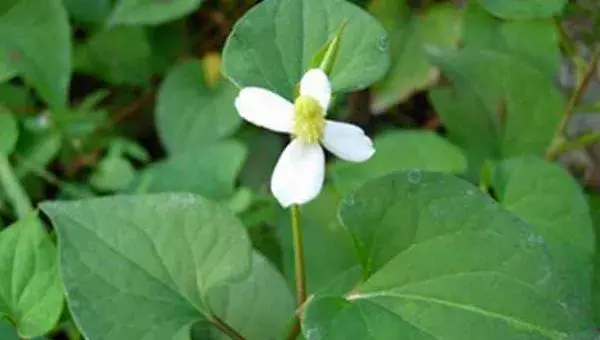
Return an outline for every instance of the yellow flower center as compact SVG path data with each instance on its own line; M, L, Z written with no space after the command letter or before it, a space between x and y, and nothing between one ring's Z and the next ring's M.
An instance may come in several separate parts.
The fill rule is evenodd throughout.
M302 141L307 144L317 144L322 138L325 125L325 114L319 102L312 97L304 96L299 96L294 103L294 114L293 135L300 139Z

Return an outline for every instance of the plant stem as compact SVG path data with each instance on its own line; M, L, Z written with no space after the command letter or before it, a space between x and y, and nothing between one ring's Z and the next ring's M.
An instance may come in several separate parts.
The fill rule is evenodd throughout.
M305 273L303 249L303 242L302 231L300 223L300 215L299 206L295 204L291 206L292 224L293 242L294 254L295 272L296 286L297 306L299 307L303 305L307 298L305 277Z
M555 159L560 154L559 150L561 150L562 146L565 142L565 135L567 126L577 106L588 87L591 80L597 69L598 63L600 59L600 47L595 49L595 50L589 61L584 75L575 88L569 100L568 104L555 133L555 137L547 152L547 159Z
M7 156L3 154L0 154L0 185L2 186L7 197L11 202L17 216L21 218L29 214L34 209L27 194L15 174L9 161Z
M227 335L232 339L237 340L245 340L247 339L230 326L224 321L218 317L217 316L213 316L211 320L214 326L222 332Z
M295 204L290 207L291 217L291 223L293 238L294 259L296 287L297 307L298 305L297 313L300 314L303 305L307 298L305 275L303 248L303 242L302 231L300 221L300 210L298 205ZM295 339L300 332L300 318L297 314L294 325L287 339Z

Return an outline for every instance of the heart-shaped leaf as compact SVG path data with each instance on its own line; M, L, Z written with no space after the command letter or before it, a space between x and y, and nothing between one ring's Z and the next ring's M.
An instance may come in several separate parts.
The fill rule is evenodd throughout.
M327 43L344 21L348 23L341 38L341 42L330 77L335 91L347 91L365 88L384 75L389 65L388 42L385 30L377 21L366 12L355 5L342 0L266 0L257 5L245 14L236 24L226 44L224 51L223 74L240 87L251 86L260 86L276 92L289 99L293 99L296 85L310 65L314 55Z
M209 302L225 285L246 278L251 269L251 246L243 227L235 217L225 209L192 194L159 194L144 196L121 196L74 202L50 202L42 204L43 211L49 215L58 233L62 274L70 308L83 334L90 339L189 339L189 327L196 322L217 323Z
M592 339L596 337L586 309L579 308L580 291L570 291L556 274L547 253L545 240L530 227L468 183L451 176L413 170L392 174L369 183L343 200L340 212L343 223L353 234L365 272L365 282L345 296L315 296L304 311L303 330L306 339L445 339L450 340L505 339Z

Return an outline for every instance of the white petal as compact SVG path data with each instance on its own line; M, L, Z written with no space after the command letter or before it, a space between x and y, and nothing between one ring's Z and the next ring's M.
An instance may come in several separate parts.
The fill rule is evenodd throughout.
M332 91L331 84L327 76L323 70L317 68L307 71L301 80L300 85L300 94L302 95L309 96L317 100L322 106L324 111L327 111L330 103Z
M375 152L371 139L367 136L361 128L351 124L329 121L327 120L324 131L324 137L322 142L326 149L340 158L352 162L363 162L369 159Z
M320 192L324 181L325 159L323 150L319 144L307 145L296 138L290 142L281 155L274 170L271 181L271 190L276 198L283 207L287 207L293 204L303 204L315 198Z
M284 98L266 89L254 87L246 87L241 90L235 101L235 106L240 116L250 123L278 132L288 133L292 131L294 108L293 104L288 101Z

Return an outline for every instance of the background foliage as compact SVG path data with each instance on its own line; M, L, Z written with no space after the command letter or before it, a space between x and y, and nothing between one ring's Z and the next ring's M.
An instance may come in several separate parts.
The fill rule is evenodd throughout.
M600 4L591 0L177 0L4 0L0 2L0 339L17 339L271 339L288 339L296 311L300 316L304 339L558 339L596 340L600 314L600 254L596 246L600 224L600 67ZM318 198L301 209L310 300L297 311L292 290L295 275L289 217L269 193L269 177L287 138L243 123L232 104L241 86L262 86L293 100L301 74L315 65L344 22L338 53L330 73L335 97L330 116L362 126L374 140L377 153L363 165L329 160L325 187Z

